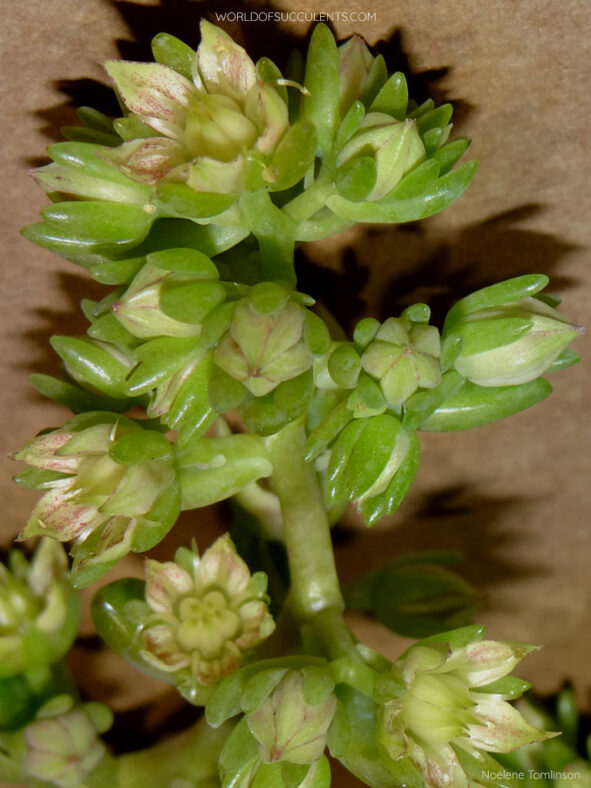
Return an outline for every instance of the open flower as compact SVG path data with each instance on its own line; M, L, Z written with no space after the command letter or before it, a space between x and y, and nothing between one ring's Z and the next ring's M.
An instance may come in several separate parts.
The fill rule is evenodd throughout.
M106 67L125 105L146 130L144 137L132 139L115 148L103 150L102 157L115 164L127 176L142 183L155 184L163 179L186 183L199 192L235 193L242 188L242 172L248 156L263 157L270 155L288 128L287 106L274 87L258 77L255 65L243 48L239 46L223 31L205 20L201 20L202 39L193 66L193 82L164 64L109 61Z
M195 681L202 686L214 684L239 666L246 652L258 645L271 634L275 626L269 611L265 594L266 578L263 572L251 576L247 566L237 553L229 536L223 535L201 556L183 548L177 551L176 561L161 563L151 560L147 561L146 601L153 614L143 628L143 658L161 670L173 672L188 668Z
M397 664L404 689L381 706L378 724L378 738L387 756L393 760L408 757L418 766L430 788L468 787L473 784L465 772L457 753L462 750L478 759L480 751L503 753L555 735L538 729L529 724L507 700L519 696L529 685L517 679L505 677L525 655L535 648L530 646L492 641L480 641L453 648L447 643L418 644L410 648Z
M35 508L22 536L49 535L62 542L76 540L73 550L75 559L74 572L82 565L105 564L116 561L132 549L145 550L157 543L176 519L180 505L175 485L174 448L162 434L144 429L128 418L107 413L88 413L74 418L62 428L37 437L15 455L16 459L25 461L41 472L26 472L16 479L35 488L47 490Z

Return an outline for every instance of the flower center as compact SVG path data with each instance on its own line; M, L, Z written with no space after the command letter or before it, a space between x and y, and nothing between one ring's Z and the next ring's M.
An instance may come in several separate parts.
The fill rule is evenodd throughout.
M467 687L459 678L449 675L439 675L419 674L415 678L410 689L401 702L405 725L418 739L431 744L442 744L464 734L467 725L474 720L471 710L474 706Z
M222 162L229 162L252 147L258 136L258 132L254 124L246 117L238 103L225 96L195 94L192 99L187 111L183 141L191 157L207 156Z
M234 639L240 630L240 620L237 614L229 608L226 596L220 590L210 590L201 598L187 597L180 602L178 616L180 621L176 634L177 641L183 650L191 651L196 650L200 652L202 656L209 659L218 656L221 652L226 641Z

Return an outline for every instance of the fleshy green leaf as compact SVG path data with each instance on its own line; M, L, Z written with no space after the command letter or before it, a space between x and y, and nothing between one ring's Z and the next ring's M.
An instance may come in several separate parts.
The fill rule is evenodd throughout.
M194 50L182 41L174 36L166 33L159 33L152 39L151 46L155 61L168 66L192 81L192 65L196 54Z
M128 398L108 399L88 392L69 382L41 373L33 373L29 378L34 388L43 395L68 408L74 413L80 413L88 411L107 410L122 412L129 408L132 401Z
M397 120L402 121L405 119L408 101L408 88L405 76L400 72L395 72L383 86L377 95L370 107L370 112L377 112L389 114Z
M545 399L553 390L551 385L541 377L528 383L503 387L481 387L466 381L459 390L437 408L421 425L420 430L439 432L461 430L481 426L512 415Z
M236 200L233 195L210 192L199 192L184 183L161 183L156 186L155 197L155 203L160 210L160 216L165 217L198 219L216 216L228 208Z
M374 187L377 179L377 165L374 157L367 156L352 159L346 162L338 169L336 174L335 183L338 193L345 199L350 201L357 202L364 200Z
M323 24L317 24L313 31L306 60L305 86L309 93L303 97L303 116L312 122L317 130L319 147L325 157L330 150L339 117L339 56L335 40L329 28Z
M309 121L304 120L295 122L282 138L274 152L270 163L269 176L269 190L278 191L290 188L298 183L303 178L313 162L316 153L317 137L314 125Z
M106 396L120 399L124 397L126 392L125 378L129 370L129 366L102 347L101 343L81 337L53 336L50 341L53 348L64 362L68 371L77 381L86 385Z

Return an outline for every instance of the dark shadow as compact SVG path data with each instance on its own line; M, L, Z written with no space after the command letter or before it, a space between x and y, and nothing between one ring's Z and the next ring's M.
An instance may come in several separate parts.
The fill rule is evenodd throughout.
M544 205L519 206L485 220L448 233L445 237L432 232L429 220L414 224L370 227L362 226L352 244L318 263L302 250L298 250L297 267L304 292L312 292L344 326L350 332L357 321L369 313L382 320L399 313L412 303L427 302L432 309L432 323L441 326L448 308L464 295L504 279L524 274L543 273L551 278L550 292L562 291L573 286L576 282L558 271L562 258L578 247L554 235L530 230L518 225L544 212ZM370 281L370 266L375 280L367 295L361 293Z
M428 550L450 550L460 552L465 560L454 569L486 597L486 592L500 582L521 582L527 578L545 573L545 566L523 565L525 539L520 541L519 535L504 527L503 521L507 511L527 504L527 499L495 498L481 494L478 490L459 485L434 491L420 501L416 510L400 521L392 520L392 527L381 527L368 531L341 525L332 530L335 536L337 561L341 581L346 584L372 571L378 570L400 556Z

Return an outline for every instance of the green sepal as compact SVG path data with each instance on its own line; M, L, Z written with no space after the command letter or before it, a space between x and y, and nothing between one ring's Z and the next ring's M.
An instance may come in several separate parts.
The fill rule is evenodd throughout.
M369 156L362 156L345 162L336 172L335 185L339 194L345 199L349 201L358 202L364 200L374 187L377 179L377 167L375 159Z
M438 127L430 129L423 134L421 138L424 146L427 157L432 158L435 152L447 142L451 131L451 125L443 128Z
M548 276L541 274L530 274L512 278L488 287L483 288L465 297L456 303L449 311L445 321L443 332L445 334L461 321L466 316L481 310L492 308L536 295L548 285Z
M223 414L239 406L249 394L248 389L239 381L229 375L214 363L212 367L208 383L208 397L212 408L219 414Z
M109 285L125 285L130 283L145 263L145 258L141 257L135 257L121 260L109 260L105 257L105 261L91 266L90 272L94 279L102 284Z
M86 385L106 396L121 400L127 392L125 380L130 368L124 363L110 354L98 343L92 340L81 337L53 336L50 340L52 347L64 362L70 375L78 382Z
M530 382L513 386L499 387L482 387L467 381L448 399L441 404L420 426L420 430L438 432L453 431L482 426L514 414L543 400L552 393L553 388L545 379L539 378Z
M135 396L146 393L152 390L183 366L199 347L199 339L194 337L160 337L144 343L136 349L135 355L139 363L128 376L126 384L126 389L129 394Z
M355 327L353 336L355 344L359 346L360 349L364 349L372 342L380 328L381 324L376 318L363 318Z
M198 192L186 184L180 183L159 183L155 191L155 204L159 207L160 217L199 219L217 216L232 205L236 199L234 195L211 192Z
M439 148L432 156L432 159L440 164L440 175L443 175L450 171L455 164L462 156L470 144L471 140L466 137L455 139Z
M467 322L445 334L445 341L457 331L462 339L462 357L484 352L510 344L529 332L533 324L533 320L523 317L500 317L496 316L488 319L481 319Z
M423 134L435 128L441 128L447 126L451 119L453 112L453 106L447 103L417 117L417 126L420 133Z
M43 209L41 213L46 223L47 239L55 238L55 251L68 251L75 248L112 249L123 249L136 245L146 237L155 218L155 213L149 213L140 206L88 200L89 201L61 202Z
M309 310L306 310L304 320L304 338L306 345L312 354L316 356L320 356L327 352L330 346L330 335L326 323L317 315Z
M122 185L135 187L149 195L150 188L130 179L112 164L98 157L102 146L83 142L59 142L48 147L47 153L55 163L71 169L81 171L100 179L108 180Z
M380 201L355 203L346 200L338 195L333 195L327 199L327 206L338 216L349 221L379 223L399 223L419 220L438 213L458 199L469 185L477 166L477 162L472 161L466 163L435 181L432 186L422 195L404 200L395 200L388 196Z
M477 756L470 754L462 748L456 746L452 743L451 745L464 771L470 780L486 788L520 788L523 784L523 780L519 776L519 772L514 773L499 766L499 762L487 753L479 750ZM500 779L496 777L499 772L503 775ZM494 774L494 777L489 777L488 774Z
M138 117L129 116L115 119L113 123L114 129L123 141L127 141L142 138L160 136L157 131L141 121Z
M217 502L235 494L244 487L257 479L268 477L273 469L260 438L254 435L240 434L217 438L200 438L177 452L178 477L181 488L183 510L197 508Z
M558 357L546 370L544 374L569 367L580 362L581 358L577 352L567 347Z
M208 395L208 385L214 365L211 353L207 353L196 365L177 393L172 407L166 419L166 424L177 432L178 447L184 447L194 438L205 433L210 426L214 423L218 416L212 407Z
M361 101L355 101L350 107L338 128L335 137L333 148L334 153L338 153L342 148L357 131L365 115L365 107Z
M29 378L32 385L44 396L68 408L74 413L99 410L109 410L120 412L127 410L132 405L132 400L128 398L106 398L88 392L69 382L41 373L33 373Z
M32 467L31 467L13 477L13 481L20 486L26 489L41 489L52 487L52 482L71 477L72 474L65 473Z
M181 502L179 485L175 482L158 498L150 511L146 514L137 530L132 537L131 550L137 553L146 552L158 544L168 533L178 518L180 512Z
M109 455L114 462L126 466L131 466L153 461L170 462L174 457L174 450L173 445L163 434L150 430L137 430L110 444Z
M129 602L145 606L144 616L148 617L152 613L145 602L145 582L135 578L123 578L105 585L96 592L91 602L91 615L98 634L112 650L139 671L169 684L175 684L175 674L158 669L139 655L142 648L140 633L142 628L138 624L137 615L131 616Z
M316 25L312 34L307 55L304 85L309 94L304 96L302 101L304 117L312 121L317 130L319 148L324 157L330 152L339 116L339 56L336 42L329 28L322 23Z
M415 430L420 428L421 424L447 400L457 392L464 382L464 378L455 369L443 374L440 384L433 389L415 392L405 403L402 424L407 430Z
M398 658L396 664L401 664L404 660L409 650L417 645L430 645L440 643L448 645L453 650L457 650L475 642L479 642L483 639L485 632L484 625L473 624L432 635L421 639L419 642L412 645Z
M511 700L516 699L522 696L524 692L528 691L532 687L529 682L514 676L506 676L485 686L474 687L471 691L489 694L497 694L503 696L504 699ZM562 725L561 728L564 732Z
M352 422L342 431L331 453L327 474L326 501L328 506L349 500L348 491L346 485L346 471L349 460L357 442L366 427L367 421L359 419Z
M337 759L343 757L346 753L350 743L351 735L351 726L345 708L339 699L337 702L334 715L327 733L327 746L332 757Z
M403 121L406 116L408 101L408 88L406 79L403 73L399 72L395 72L382 87L370 106L369 111L388 114L399 121Z
M251 785L250 777L252 771L260 760L258 743L248 728L246 721L243 717L238 723L227 738L219 756L218 765L222 788L238 788L242 785Z
M96 130L108 134L113 134L113 123L105 114L89 106L81 106L76 111L76 115L82 124L88 128Z
M328 359L327 366L331 377L338 386L346 389L350 389L355 387L361 371L361 360L359 355L352 344L348 343L341 343L333 350Z
M383 494L367 500L362 503L362 511L367 526L371 527L383 516L393 514L400 506L407 494L417 473L421 455L421 448L419 440L414 432L407 432L409 443L406 455L401 465Z
M312 165L316 152L317 138L316 129L310 121L302 120L292 125L280 141L273 154L269 166L269 172L273 179L269 179L268 187L270 191L280 191L290 188L300 182Z
M421 196L438 178L440 169L438 162L432 159L428 159L419 165L403 178L399 184L389 193L386 199L389 201L396 200L406 200Z
M262 397L256 397L250 393L239 405L239 413L249 431L262 436L271 435L297 418L305 411L313 392L313 378L312 371L308 370L295 378L283 382L268 394Z
M311 461L315 459L337 436L352 419L353 415L348 407L346 402L340 402L328 415L310 434L306 443L305 450L305 461Z
M159 33L152 39L151 46L152 51L155 61L162 64L170 67L183 76L192 81L192 67L196 54L194 50L175 36L165 33Z
M417 106L416 102L413 100L409 101L407 112L407 118L413 119L417 119L425 115L430 112L435 108L435 104L433 100L429 98L422 104Z
M350 772L371 788L398 788L402 785L412 788L423 788L423 778L408 758L403 758L396 762L386 760L382 758L376 739L377 717L378 707L370 698L346 685L340 685L337 689L337 695L344 706L351 726L351 739L346 751L339 759Z
M114 147L120 144L120 138L114 133L108 133L95 129L82 126L64 126L60 128L61 135L67 140L75 142L95 144L104 147Z
M361 372L358 379L357 389L354 393L358 394L361 405L371 411L378 411L386 408L386 401L380 387L376 381L364 372Z
M251 678L245 684L240 697L240 707L244 714L251 714L255 712L272 692L287 672L287 668L273 668L261 671L257 673Z
M226 300L226 291L223 285L216 281L203 280L195 282L166 282L162 285L159 304L162 310L166 315L184 323L198 324L216 307Z
M263 671L290 670L299 670L305 667L310 666L325 668L327 664L324 658L302 655L291 655L272 659L261 660L241 668L225 677L214 690L206 705L205 715L208 723L211 727L216 728L242 711L241 700L243 691L252 678Z

